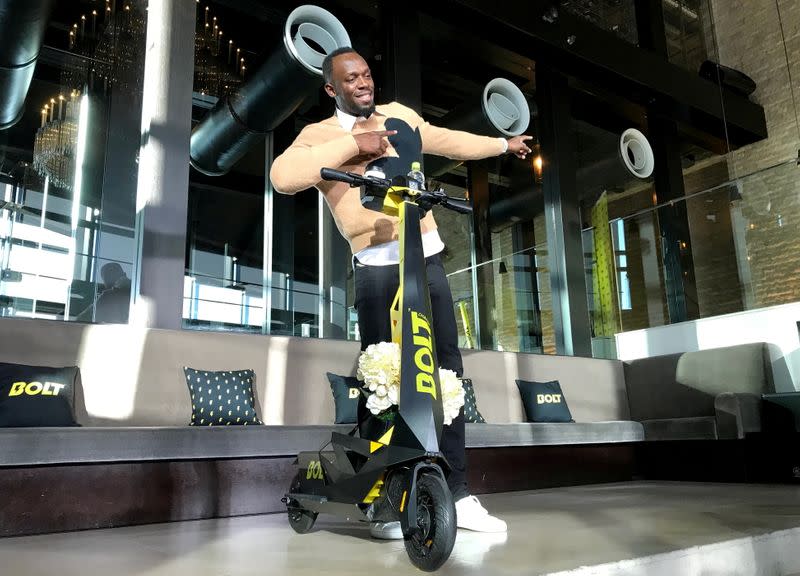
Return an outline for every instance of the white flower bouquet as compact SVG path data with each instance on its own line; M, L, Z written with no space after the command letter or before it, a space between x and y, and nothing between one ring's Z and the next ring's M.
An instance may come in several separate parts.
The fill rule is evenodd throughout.
M358 361L357 378L364 383L363 388L368 393L366 406L372 414L383 420L392 420L399 404L401 352L399 345L391 342L381 342L369 346L360 356ZM464 403L464 391L461 381L453 371L439 368L439 374L445 425L449 425L458 414Z

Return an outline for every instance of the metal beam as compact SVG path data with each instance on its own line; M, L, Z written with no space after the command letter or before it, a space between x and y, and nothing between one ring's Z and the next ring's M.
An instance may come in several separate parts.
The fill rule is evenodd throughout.
M397 101L413 109L418 113L422 114L420 32L420 27L418 13L407 6L396 3L386 3L384 15L386 23L386 53L384 73L384 79L380 101L384 102Z
M566 78L541 63L536 66L537 97L539 108L539 137L544 165L543 180L549 267L557 354L592 357L591 335L585 278L580 211L575 174L576 170L575 154L572 139L569 89Z
M636 4L635 8L638 38L639 47L645 49L649 50L665 59L668 57L667 45L664 21L663 0L639 0Z
M419 2L418 9L460 27L463 35L493 38L504 47L536 60L538 64L546 62L563 73L624 95L630 100L655 109L679 122L679 128L690 133L705 132L724 142L726 124L732 146L739 147L768 137L764 109L743 97L723 89L691 72L670 63L653 51L642 49L561 10L555 20L544 18L545 12L553 3L512 2L487 4L484 0L439 0L435 2Z
M670 324L699 318L699 310L687 202L680 201L658 208L658 223L661 236L669 317ZM680 148L680 143L675 124L671 119L652 114L648 118L650 139L653 145L655 164L654 183L659 204L682 198L685 194Z
M495 303L493 265L484 263L492 261L491 231L488 224L490 202L488 160L481 160L468 163L468 188L473 207L472 218L473 248L472 266L473 282L473 307L476 325L476 340L480 349L495 349L496 324L493 314Z

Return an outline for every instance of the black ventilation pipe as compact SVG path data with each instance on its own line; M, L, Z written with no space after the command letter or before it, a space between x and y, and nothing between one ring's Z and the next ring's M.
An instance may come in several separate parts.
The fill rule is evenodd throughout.
M472 101L465 105L457 108L436 121L437 126L490 136L511 137L523 134L529 126L531 113L527 99L519 88L509 80L497 77L486 84L480 98L480 104L476 101ZM458 166L462 162L436 156L425 156L425 176L438 176Z
M316 6L304 5L293 10L286 22L280 46L272 52L266 61L236 93L220 100L208 114L192 131L190 147L190 162L195 169L210 176L226 174L246 152L295 111L305 98L322 86L322 62L325 56L337 48L350 45L350 39L343 25L329 12Z
M19 121L23 115L25 102L44 37L45 31L54 0L0 0L0 130L8 129Z

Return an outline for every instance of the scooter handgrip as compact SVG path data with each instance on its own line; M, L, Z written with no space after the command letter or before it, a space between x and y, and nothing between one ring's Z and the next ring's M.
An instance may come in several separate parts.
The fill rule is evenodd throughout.
M334 181L339 181L347 183L353 185L356 181L352 176L345 172L340 171L328 168L322 168L320 171L320 175L323 180Z
M471 214L473 210L469 200L465 199L452 198L448 198L446 202L446 206L450 209L456 212L463 214Z

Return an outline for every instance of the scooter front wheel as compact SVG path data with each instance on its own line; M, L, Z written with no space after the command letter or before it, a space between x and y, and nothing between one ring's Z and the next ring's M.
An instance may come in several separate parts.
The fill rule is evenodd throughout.
M457 528L455 507L452 496L445 482L439 474L431 473L422 473L417 482L417 522L420 529L405 540L405 547L410 560L416 567L424 571L434 571L441 567L449 558L455 541Z

